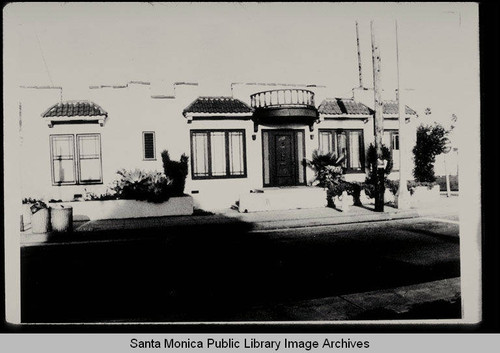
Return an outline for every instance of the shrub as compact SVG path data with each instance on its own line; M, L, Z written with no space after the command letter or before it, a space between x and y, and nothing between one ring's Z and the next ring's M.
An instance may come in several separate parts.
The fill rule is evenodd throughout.
M375 186L374 184L366 183L362 183L361 188L365 191L366 195L370 198L374 198L375 196Z
M409 190L411 195L413 195L414 191L417 186L424 186L428 188L428 189L432 189L438 183L434 182L421 182L415 181L411 180L413 181L408 181L408 190Z
M167 177L158 172L145 172L138 169L128 171L123 169L116 173L122 177L118 180L117 180L112 188L116 193L116 198L142 200L153 202L163 202L168 200L172 195L171 185L172 181Z
M172 181L171 188L172 196L183 196L185 187L185 182L188 172L188 157L184 154L181 155L180 161L175 161L171 160L168 151L164 150L161 154L162 158L164 172L167 178L168 178Z
M342 182L343 186L340 191L340 194L337 195L341 195L343 191L346 191L349 196L350 194L353 198L353 204L357 206L363 205L362 204L360 198L361 191L362 187L362 183L356 182Z
M393 195L397 195L397 194L399 190L400 181L398 180L391 180L387 179L385 182L385 187L390 190L390 191ZM414 187L415 183L414 181L407 181L407 190L409 190L411 194L413 193L413 189L410 188Z
M394 195L396 195L398 193L399 187L399 180L392 180L386 179L385 182L385 187L390 190L390 192Z
M413 148L414 160L415 166L413 170L413 174L416 182L434 182L436 179L434 169L435 157L443 152L445 146L444 139L448 132L438 123L434 123L434 125L420 125L417 129L417 138L415 147Z
M28 197L27 198L23 198L22 200L22 204L33 204L39 201L39 200L34 198Z
M341 165L343 157L338 158L334 153L320 154L319 150L314 150L312 156L312 160L305 160L307 166L311 168L315 173L315 179L318 183L318 186L325 187L329 188L339 183L343 178L343 169Z
M113 200L117 199L117 195L116 192L111 193L108 189L106 192L102 194L96 194L85 189L85 194L84 198L85 200L102 201L109 200Z
M345 191L349 193L349 195L352 191L352 188L350 183L342 180L337 184L335 184L330 188L329 189L333 197L334 196L340 196Z
M390 191L393 195L396 195L398 191L399 187L399 180L395 180L385 179L384 182L384 187ZM365 191L366 195L370 198L374 198L375 196L376 191L375 184L367 183L362 183L361 185L361 189Z
M407 183L407 190L410 192L411 196L414 192L414 191L417 186L424 186L428 188L428 189L432 189L436 184L435 182L417 182L413 180L408 180ZM386 180L385 186L390 190L393 195L396 195L399 189L399 180Z

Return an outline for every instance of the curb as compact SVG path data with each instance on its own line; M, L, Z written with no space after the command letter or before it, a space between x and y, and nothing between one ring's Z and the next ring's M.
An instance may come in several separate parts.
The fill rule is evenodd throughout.
M273 231L287 229L297 229L318 226L324 226L341 225L359 223L363 223L380 222L403 219L409 219L421 217L421 215L417 212L405 212L403 213L394 213L372 214L360 216L348 215L336 217L337 219L325 218L313 218L305 221L301 220L275 221L256 222L256 225L253 232ZM285 225L280 226L272 225L273 222L279 222Z

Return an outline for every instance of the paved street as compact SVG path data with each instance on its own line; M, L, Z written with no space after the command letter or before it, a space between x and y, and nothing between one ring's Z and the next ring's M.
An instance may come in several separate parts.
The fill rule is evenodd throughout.
M253 230L245 224L212 225L201 228L170 229L168 234L158 228L120 241L60 243L22 248L22 321L27 322L173 321L247 321L260 318L252 318L252 308L272 306L349 294L381 290L460 276L458 222L455 216L445 215L430 217L363 223L276 230ZM273 320L288 320L291 318L275 316Z

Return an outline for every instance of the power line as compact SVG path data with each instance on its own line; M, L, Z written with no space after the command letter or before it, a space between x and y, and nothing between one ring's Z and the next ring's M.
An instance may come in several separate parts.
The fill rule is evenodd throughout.
M52 86L54 86L50 73L48 66L46 62L41 44L37 31L35 31L35 33L39 46L41 54L44 64L45 68Z

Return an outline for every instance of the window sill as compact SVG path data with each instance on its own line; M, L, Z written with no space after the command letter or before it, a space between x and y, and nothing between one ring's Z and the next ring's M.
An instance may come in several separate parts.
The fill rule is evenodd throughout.
M194 180L211 180L230 179L238 179L247 178L247 177L246 173L245 175L231 176L196 176L198 177L193 176L191 177L193 181Z
M158 159L154 158L143 158L143 161L155 161Z
M72 186L89 185L102 185L103 183L103 181L97 181L93 182L89 181L90 182L83 182L75 183L77 182L69 183L53 183L52 186Z

